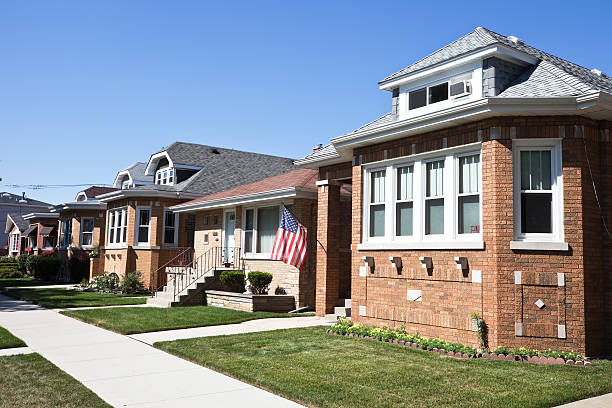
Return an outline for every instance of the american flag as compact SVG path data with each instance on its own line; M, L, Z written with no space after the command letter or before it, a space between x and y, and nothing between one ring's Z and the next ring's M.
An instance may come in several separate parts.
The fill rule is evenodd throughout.
M294 266L300 269L305 259L307 251L307 231L305 227L299 223L287 209L283 206L283 213L273 246L271 256L271 260L281 260L286 263Z

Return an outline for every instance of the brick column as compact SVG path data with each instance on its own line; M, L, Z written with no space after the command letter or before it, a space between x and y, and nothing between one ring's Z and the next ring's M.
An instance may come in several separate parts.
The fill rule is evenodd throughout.
M318 240L316 255L316 316L323 316L327 313L331 313L339 298L340 260L339 252L340 242L340 185L331 181L326 180L317 182L318 188L317 240Z

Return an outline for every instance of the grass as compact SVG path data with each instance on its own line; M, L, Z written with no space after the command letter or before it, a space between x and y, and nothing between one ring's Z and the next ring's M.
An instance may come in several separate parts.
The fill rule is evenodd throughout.
M24 286L35 286L52 285L52 282L47 282L35 279L31 277L26 277L24 278L0 278L0 288L11 287Z
M487 359L464 360L392 344L326 334L321 326L236 335L199 338L156 343L155 347L309 406L328 407L449 407L453 408L492 407L548 407L612 391L612 361L597 362L591 367L576 367L499 361Z
M19 347L25 347L26 345L22 340L18 338L13 335L7 330L0 326L0 349L3 349Z
M68 290L64 288L47 288L43 289L28 288L24 289L15 289L6 291L5 294L18 299L32 302L38 305L48 308L63 308L82 307L105 306L121 305L140 304L146 303L146 299L142 297L136 297L128 295L123 295L93 292L87 292L75 290Z
M268 318L308 316L313 314L294 314L263 312L247 312L209 306L189 306L189 307L167 308L114 308L71 311L64 311L63 314L122 334L131 334L176 329L231 324L257 319Z
M38 354L29 354L0 357L0 394L0 406L15 408L50 407L60 408L79 407L97 408L110 406L79 382Z

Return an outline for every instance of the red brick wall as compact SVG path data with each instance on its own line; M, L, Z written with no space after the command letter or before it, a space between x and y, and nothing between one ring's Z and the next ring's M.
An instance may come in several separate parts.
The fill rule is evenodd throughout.
M585 154L586 147L594 180L600 194L600 200L610 220L610 176L606 166L610 159L610 142L601 137L610 126L608 122L600 123L579 117L511 117L486 120L439 131L360 148L354 151L352 219L352 314L356 321L388 326L405 326L407 330L477 346L477 336L471 331L470 316L473 311L483 316L489 328L489 345L493 348L500 345L573 350L589 355L606 354L611 332L610 243L605 237ZM358 251L357 246L361 241L362 198L362 164L392 158L475 142L482 141L483 227L484 250L428 250ZM570 251L519 251L509 249L514 236L513 215L512 138L563 138L562 145L564 232ZM367 270L367 277L359 276L364 254L375 258L375 271ZM453 260L454 256L466 256L469 261L469 272L465 275L457 270ZM419 256L432 256L434 267L430 274L421 269ZM406 289L421 289L423 294L422 302L406 300ZM403 269L401 275L391 267L389 256L402 257ZM343 174L341 165L321 169L320 174ZM557 338L557 324L566 324L567 339ZM471 281L475 271L482 271L482 283ZM490 127L500 127L500 136L491 138ZM558 286L558 272L565 274L565 286ZM541 298L547 306L540 310L533 303ZM521 285L515 285L515 271L521 271ZM522 322L522 336L516 336L515 325ZM359 316L359 306L366 306L366 316ZM326 283L317 283L317 291ZM320 214L319 222L327 221Z

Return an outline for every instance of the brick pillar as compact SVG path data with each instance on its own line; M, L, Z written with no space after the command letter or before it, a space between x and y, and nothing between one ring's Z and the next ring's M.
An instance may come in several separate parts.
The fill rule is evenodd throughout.
M323 316L327 313L331 313L339 298L340 260L339 252L340 246L340 185L326 180L318 182L317 240L318 238L316 265L316 316Z

